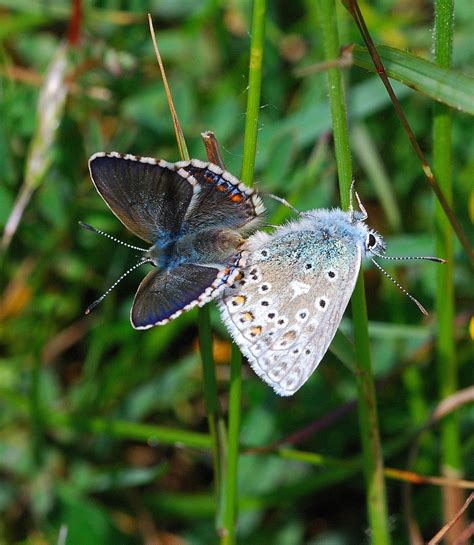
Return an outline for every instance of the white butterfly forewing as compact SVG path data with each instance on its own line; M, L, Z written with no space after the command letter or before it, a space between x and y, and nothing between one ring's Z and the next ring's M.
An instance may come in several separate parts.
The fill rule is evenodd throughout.
M361 248L350 234L326 231L286 231L282 234L258 238L247 259L246 267L242 271L242 278L224 292L220 305L223 318L231 334L257 374L280 395L291 395L303 385L320 362L332 341L354 288L361 262Z

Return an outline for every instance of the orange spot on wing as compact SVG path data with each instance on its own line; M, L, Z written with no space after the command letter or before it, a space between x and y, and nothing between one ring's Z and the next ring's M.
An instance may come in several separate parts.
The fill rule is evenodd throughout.
M262 327L260 326L256 326L250 329L250 335L253 337L260 335L262 331Z
M242 196L240 194L236 194L232 196L231 197L231 201L236 202L240 202L242 200Z

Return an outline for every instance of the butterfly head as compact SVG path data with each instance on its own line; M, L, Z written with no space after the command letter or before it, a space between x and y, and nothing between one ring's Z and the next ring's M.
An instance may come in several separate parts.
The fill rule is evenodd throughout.
M365 242L365 248L366 254L378 255L384 254L386 250L386 244L383 238L379 233L372 229L368 229Z

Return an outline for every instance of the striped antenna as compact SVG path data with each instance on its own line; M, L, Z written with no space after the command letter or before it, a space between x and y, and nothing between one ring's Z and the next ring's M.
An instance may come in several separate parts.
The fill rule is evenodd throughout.
M149 250L136 246L132 245L122 241L111 235L86 223L79 220L79 225L85 229L108 238L116 243L124 246L131 249L138 250L142 252L146 252Z
M408 298L414 302L422 313L427 316L429 315L428 313L421 303L415 298L405 289L386 271L373 259L371 260L374 264L384 275L392 281L393 284L399 288L401 292L405 294Z
M275 195L274 194L265 192L266 193L260 193L261 196L267 197L272 199L287 207L297 214L301 216L301 212L298 210L285 199L282 197Z
M113 289L127 276L136 269L142 265L146 263L150 263L152 262L149 258L144 258L134 265L119 277L100 297L90 305L89 305L85 311L86 315L90 313L97 305L101 303L103 299L108 296Z
M446 260L441 258L429 256L407 256L393 257L371 252L374 255L379 258L387 260L399 261L406 260L425 260L434 262L439 263L446 263Z

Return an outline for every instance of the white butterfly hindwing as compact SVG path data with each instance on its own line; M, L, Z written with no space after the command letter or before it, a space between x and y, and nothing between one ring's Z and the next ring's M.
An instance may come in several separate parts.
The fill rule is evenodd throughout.
M328 348L336 332L355 285L361 262L361 249L351 234L318 230L304 231L281 228L282 232L267 236L256 235L248 240L247 247L251 248L239 280L231 287L225 290L220 305L222 316L233 338L247 358L255 372L280 395L291 395L303 385L318 365Z

